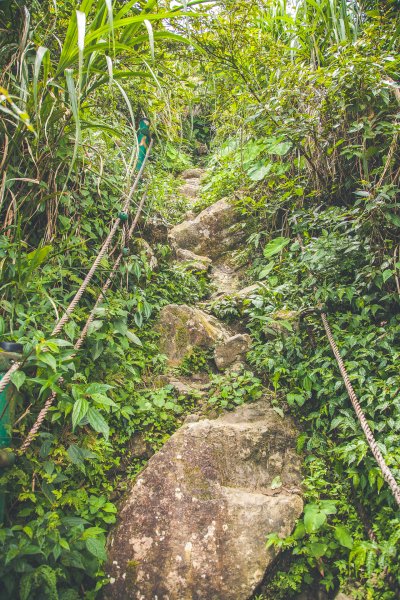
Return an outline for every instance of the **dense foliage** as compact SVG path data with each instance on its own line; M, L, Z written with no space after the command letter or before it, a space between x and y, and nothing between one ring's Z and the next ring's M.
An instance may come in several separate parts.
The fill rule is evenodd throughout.
M288 598L308 584L317 594L316 583L332 593L341 585L358 598L396 598L399 592L398 549L400 530L397 506L369 450L340 377L318 314L321 307L327 310L334 334L369 422L391 469L399 479L399 379L397 367L399 352L399 296L398 199L399 184L398 137L399 91L394 81L398 78L398 14L393 5L366 6L359 3L297 2L297 9L283 19L284 3L273 3L274 10L255 8L243 32L244 9L236 3L227 3L230 9L206 35L204 48L213 66L225 64L216 77L219 125L205 203L228 194L246 217L252 232L242 261L252 257L252 280L262 283L244 310L254 342L249 361L276 391L276 411L290 411L304 426L297 446L305 455L307 502L304 515L293 535L284 541L272 535L267 543L293 550L289 568L277 574L265 597ZM216 307L216 314L235 315L238 309L226 300ZM234 96L234 103L224 101Z
M262 0L249 3L225 0L207 9L207 3L182 3L85 0L81 3L0 1L1 34L0 143L2 150L0 181L1 235L0 338L23 342L27 365L12 378L20 393L12 440L18 448L51 390L57 390L57 399L29 452L1 476L1 484L7 491L7 514L0 535L2 546L0 598L93 598L104 583L105 535L115 519L117 500L146 462L146 450L138 459L131 446L140 433L148 448L158 449L197 403L154 381L164 368L153 326L160 307L171 302L193 303L207 296L207 279L172 265L166 240L154 244L157 268L139 238L154 215L174 224L186 210L185 198L179 198L176 174L197 160L196 149L206 145L208 174L198 209L228 196L245 218L249 240L236 259L247 268L249 283L260 282L260 289L242 304L228 297L210 306L212 313L228 321L243 317L254 342L248 358L252 370L238 376L212 375L209 407L223 410L260 397L262 386L268 386L273 406L282 417L291 412L302 428L297 448L304 456L306 509L293 535L282 541L273 534L267 542L288 550L264 593L266 598L294 598L300 591L324 589L332 598L340 586L358 598L396 599L400 592L399 548L400 512L371 455L349 401L317 313L324 306L359 399L390 468L400 481L399 335L400 331L399 162L399 16L397 2L325 0ZM84 349L74 359L72 347L114 262L106 258L61 336L49 339L52 329L87 272L132 183L137 152L135 121L145 114L150 117L157 145L140 190L148 193L144 219L104 303L99 307ZM194 354L183 364L183 374L209 369L207 355Z

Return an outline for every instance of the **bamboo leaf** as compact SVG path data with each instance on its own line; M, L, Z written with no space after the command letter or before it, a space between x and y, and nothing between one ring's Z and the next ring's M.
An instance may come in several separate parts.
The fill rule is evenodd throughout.
M154 38L153 29L151 24L149 20L145 19L144 23L148 32L149 43L150 47L151 55L153 61L155 60L154 45Z
M111 84L113 80L113 67L112 60L110 56L106 55L106 59L108 71L109 75L110 83Z
M35 59L34 68L33 83L32 81L34 102L36 112L37 112L38 98L38 84L40 69L43 62L46 56L46 61L47 65L44 65L44 71L43 84L46 84L48 70L50 62L50 57L48 47L40 46L37 51Z
M81 142L81 128L79 112L78 100L74 81L73 77L73 73L72 69L66 69L65 73L67 88L69 94L71 110L75 121L75 136L73 154L71 160L69 170L66 179L64 183L63 190L64 191L72 171L77 155L79 146Z

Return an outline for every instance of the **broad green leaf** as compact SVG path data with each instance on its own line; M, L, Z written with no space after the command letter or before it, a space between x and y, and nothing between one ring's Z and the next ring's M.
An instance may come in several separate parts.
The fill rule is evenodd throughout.
M259 274L259 279L263 279L264 278L271 272L275 265L274 262L270 262L267 266L263 268L261 272Z
M96 538L103 535L104 534L105 530L97 526L92 526L94 527L89 527L85 529L81 536L81 539L84 540ZM103 507L101 507L101 510L103 510Z
M48 245L31 252L27 254L27 258L30 264L30 269L33 270L39 266L44 262L52 248L52 246Z
M96 393L99 394L104 394L111 389L112 389L112 386L107 384L101 383L96 383L90 383L85 390L85 394L91 395Z
M296 393L288 393L286 397L287 403L288 401L289 406L293 406L296 404L301 407L305 403L306 399L304 395Z
M106 439L108 439L109 433L109 427L107 423L104 418L96 408L90 407L87 412L86 416L89 423L96 432L103 434Z
M353 545L353 539L349 531L346 527L341 525L337 525L335 528L334 533L335 537L339 543L343 546L347 548L352 549Z
M387 269L383 271L382 275L384 283L393 276L393 271L389 269Z
M94 319L90 324L88 328L88 335L90 335L99 330L100 330L103 325L103 321L98 319Z
M293 145L289 142L281 142L274 145L267 149L267 153L280 156L284 156L289 151L292 146Z
M96 538L88 538L85 543L87 550L100 561L103 561L107 559L107 554L105 548L105 544L103 540Z
M37 355L37 359L51 367L55 372L57 368L57 365L56 360L52 354L43 352Z
M304 537L306 533L304 523L303 521L300 521L297 525L292 535L293 538L297 540L304 538Z
M394 213L390 213L386 212L384 214L386 219L391 223L397 227L400 227L400 216Z
M327 544L319 542L314 542L306 545L309 554L313 557L318 559L319 558L325 555L326 552L328 548Z
M18 391L26 380L26 376L24 372L19 370L14 372L11 376L11 381L15 386Z
M269 258L279 253L285 246L289 244L290 240L289 238L281 237L277 237L269 242L265 248L263 253L265 258Z
M139 346L142 346L142 342L140 340L134 333L129 330L127 330L125 334L127 338L135 344Z
M317 505L312 505L312 508L307 508L307 505L305 508L304 525L307 533L313 533L319 530L326 521L326 514L320 511Z
M103 406L108 406L117 407L117 404L112 400L103 394L97 393L95 393L91 395L92 399L97 403Z
M320 510L326 514L328 515L332 514L336 514L337 511L335 502L331 500L321 500L319 503Z
M271 163L266 165L262 165L254 167L248 170L248 174L249 178L253 181L260 181L266 177L266 176L270 171L272 167Z
M79 398L75 401L72 413L72 425L74 429L86 415L89 409L89 404L86 399L82 397L77 397Z

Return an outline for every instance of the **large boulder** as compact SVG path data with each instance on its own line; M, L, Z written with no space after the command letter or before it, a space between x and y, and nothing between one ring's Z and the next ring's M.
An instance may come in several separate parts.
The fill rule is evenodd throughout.
M195 348L213 348L218 341L226 340L231 336L231 332L220 323L216 318L205 313L202 310L184 305L171 304L164 307L160 312L159 320L157 326L157 330L160 335L160 352L167 356L169 366L174 367L179 366L184 358Z
M240 216L231 204L229 204L224 198L204 210L194 218L185 221L172 228L170 232L169 237L171 243L175 249L182 248L198 254L207 256L213 260L220 258L227 252L237 247L242 239L242 230L239 223Z
M106 570L111 582L105 589L104 598L110 600L247 600L263 579L266 570L274 560L277 551L265 545L267 534L275 532L283 536L289 535L302 511L300 458L295 451L296 430L290 418L283 419L270 407L268 399L264 398L256 403L244 405L214 420L203 419L196 422L189 422L176 432L150 461L131 489L121 510L119 523L112 532L108 541L109 560Z

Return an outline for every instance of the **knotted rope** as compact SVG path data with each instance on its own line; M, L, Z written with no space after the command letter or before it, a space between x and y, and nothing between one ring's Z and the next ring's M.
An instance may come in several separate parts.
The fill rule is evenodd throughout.
M111 284L124 255L122 250L114 263L113 267L89 315L78 339L74 345L75 352L80 349L88 333L89 328L94 319L97 309L102 302ZM19 450L19 454L24 454L31 444L35 436L39 430L44 420L57 395L54 390L47 399L36 420ZM142 197L140 202L134 219L126 235L125 240L126 244L128 244L139 220L147 194L145 193ZM63 378L59 378L59 384L63 383ZM70 358L74 358L76 354L73 354Z
M349 397L356 414L366 438L368 444L385 480L388 484L397 503L400 507L400 487L387 464L379 448L372 431L369 426L363 411L350 381L347 371L332 333L326 314L321 311L321 317L327 337L336 360ZM302 252L305 253L305 247L302 239L299 233L296 236ZM296 218L294 220L297 225Z
M127 220L121 215L128 214L129 209L133 195L138 185L144 170L147 160L152 148L153 140L151 140L140 168L130 191L123 206L123 210L114 223L93 264L77 292L61 318L57 323L52 332L51 337L61 332L80 300L84 292L89 284L101 261L108 249L120 224ZM0 382L0 394L10 382L12 374L18 370L21 366L23 362L15 362L5 374ZM142 205L137 212L142 210ZM138 218L136 213L135 219Z
M333 337L327 318L326 314L322 312L321 317L331 348L336 360L350 399L359 421L362 428L371 451L380 469L385 480L388 484L398 505L400 506L400 487L395 479L382 454L367 421L351 383L348 374L336 343Z

